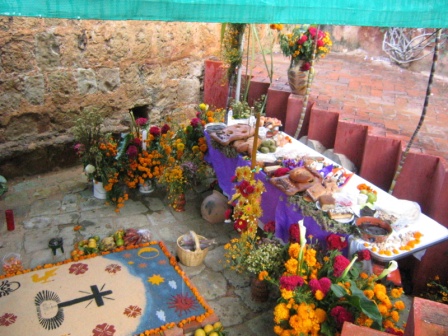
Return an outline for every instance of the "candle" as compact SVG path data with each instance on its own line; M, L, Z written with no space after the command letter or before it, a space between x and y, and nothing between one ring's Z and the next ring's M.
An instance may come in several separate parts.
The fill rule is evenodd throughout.
M15 228L14 221L14 217L13 210L9 209L10 210L6 210L5 213L6 218L7 226L8 231L13 231Z
M148 149L146 148L147 144L146 146L147 135L147 131L145 130L143 130L142 135L142 149L144 150Z

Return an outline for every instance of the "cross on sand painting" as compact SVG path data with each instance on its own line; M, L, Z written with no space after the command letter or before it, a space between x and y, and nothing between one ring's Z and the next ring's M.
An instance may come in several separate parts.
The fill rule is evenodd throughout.
M168 325L173 325L190 320L196 317L205 316L211 313L206 304L175 263L163 244L154 243L149 245L86 259L62 263L23 274L0 279L0 335L58 335L84 335L101 336L136 335Z

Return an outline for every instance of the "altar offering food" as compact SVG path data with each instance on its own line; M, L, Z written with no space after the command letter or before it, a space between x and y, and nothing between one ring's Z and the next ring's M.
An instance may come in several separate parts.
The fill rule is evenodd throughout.
M276 147L276 142L272 139L267 139L262 141L260 147L259 146L259 151L262 153L273 153L276 151L277 145Z
M378 218L374 217L361 217L356 220L356 225L359 229L363 240L370 242L380 243L385 241L389 236L392 232L392 229L390 225L384 221Z
M293 169L290 173L290 179L295 182L301 183L305 183L312 182L314 178L314 176L310 171L305 168L301 167Z
M334 208L329 210L328 213L329 217L334 220L348 220L354 216L350 207L336 207Z
M328 211L335 208L335 198L331 195L329 194L325 194L319 197L319 203L322 211Z
M307 195L311 197L314 202L316 202L319 198L321 196L325 194L326 192L326 188L321 184L314 184L314 185L307 189L306 191Z

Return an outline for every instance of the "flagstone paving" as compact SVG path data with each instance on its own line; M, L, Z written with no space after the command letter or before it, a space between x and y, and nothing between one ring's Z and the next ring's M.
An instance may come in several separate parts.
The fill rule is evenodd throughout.
M215 239L217 243L209 252L202 265L195 267L181 266L228 331L228 336L248 336L273 335L273 310L276 300L276 294L272 292L268 302L258 303L251 300L249 279L225 268L224 244L237 235L230 224L211 224L202 219L200 212L200 206L207 193L200 190L188 194L186 212L175 212L166 205L166 199L160 190L146 196L132 190L129 199L119 214L115 212L113 207L105 205L104 201L93 198L92 185L86 181L80 166L58 172L9 181L9 191L0 198L0 210L13 209L15 216L15 231L7 231L4 216L0 216L0 257L10 252L20 253L25 268L31 268L48 263L55 263L69 258L74 243L92 235L107 236L121 228L145 228L151 231L153 240L163 240L174 256L177 238L191 230L210 239ZM52 237L62 237L64 241L64 253L57 249L55 257L47 244ZM72 229L77 225L82 225L84 230L76 232Z

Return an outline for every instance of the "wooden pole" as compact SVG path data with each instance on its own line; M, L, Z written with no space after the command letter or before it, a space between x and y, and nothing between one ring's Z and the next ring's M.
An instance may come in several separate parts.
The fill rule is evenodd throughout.
M259 129L260 117L260 113L258 110L255 114L256 118L255 131L253 144L251 160L251 169L252 171L255 169L256 165L256 159L258 140Z
M442 29L439 28L436 35L434 50L433 60L429 77L428 82L425 99L420 119L418 124L406 147L405 151L403 153L400 161L395 173L389 190L389 194L393 193L397 180L405 163L408 154L412 146L413 142L417 135L424 121L429 103L429 99L431 95L431 89L435 71L438 59L439 47Z

